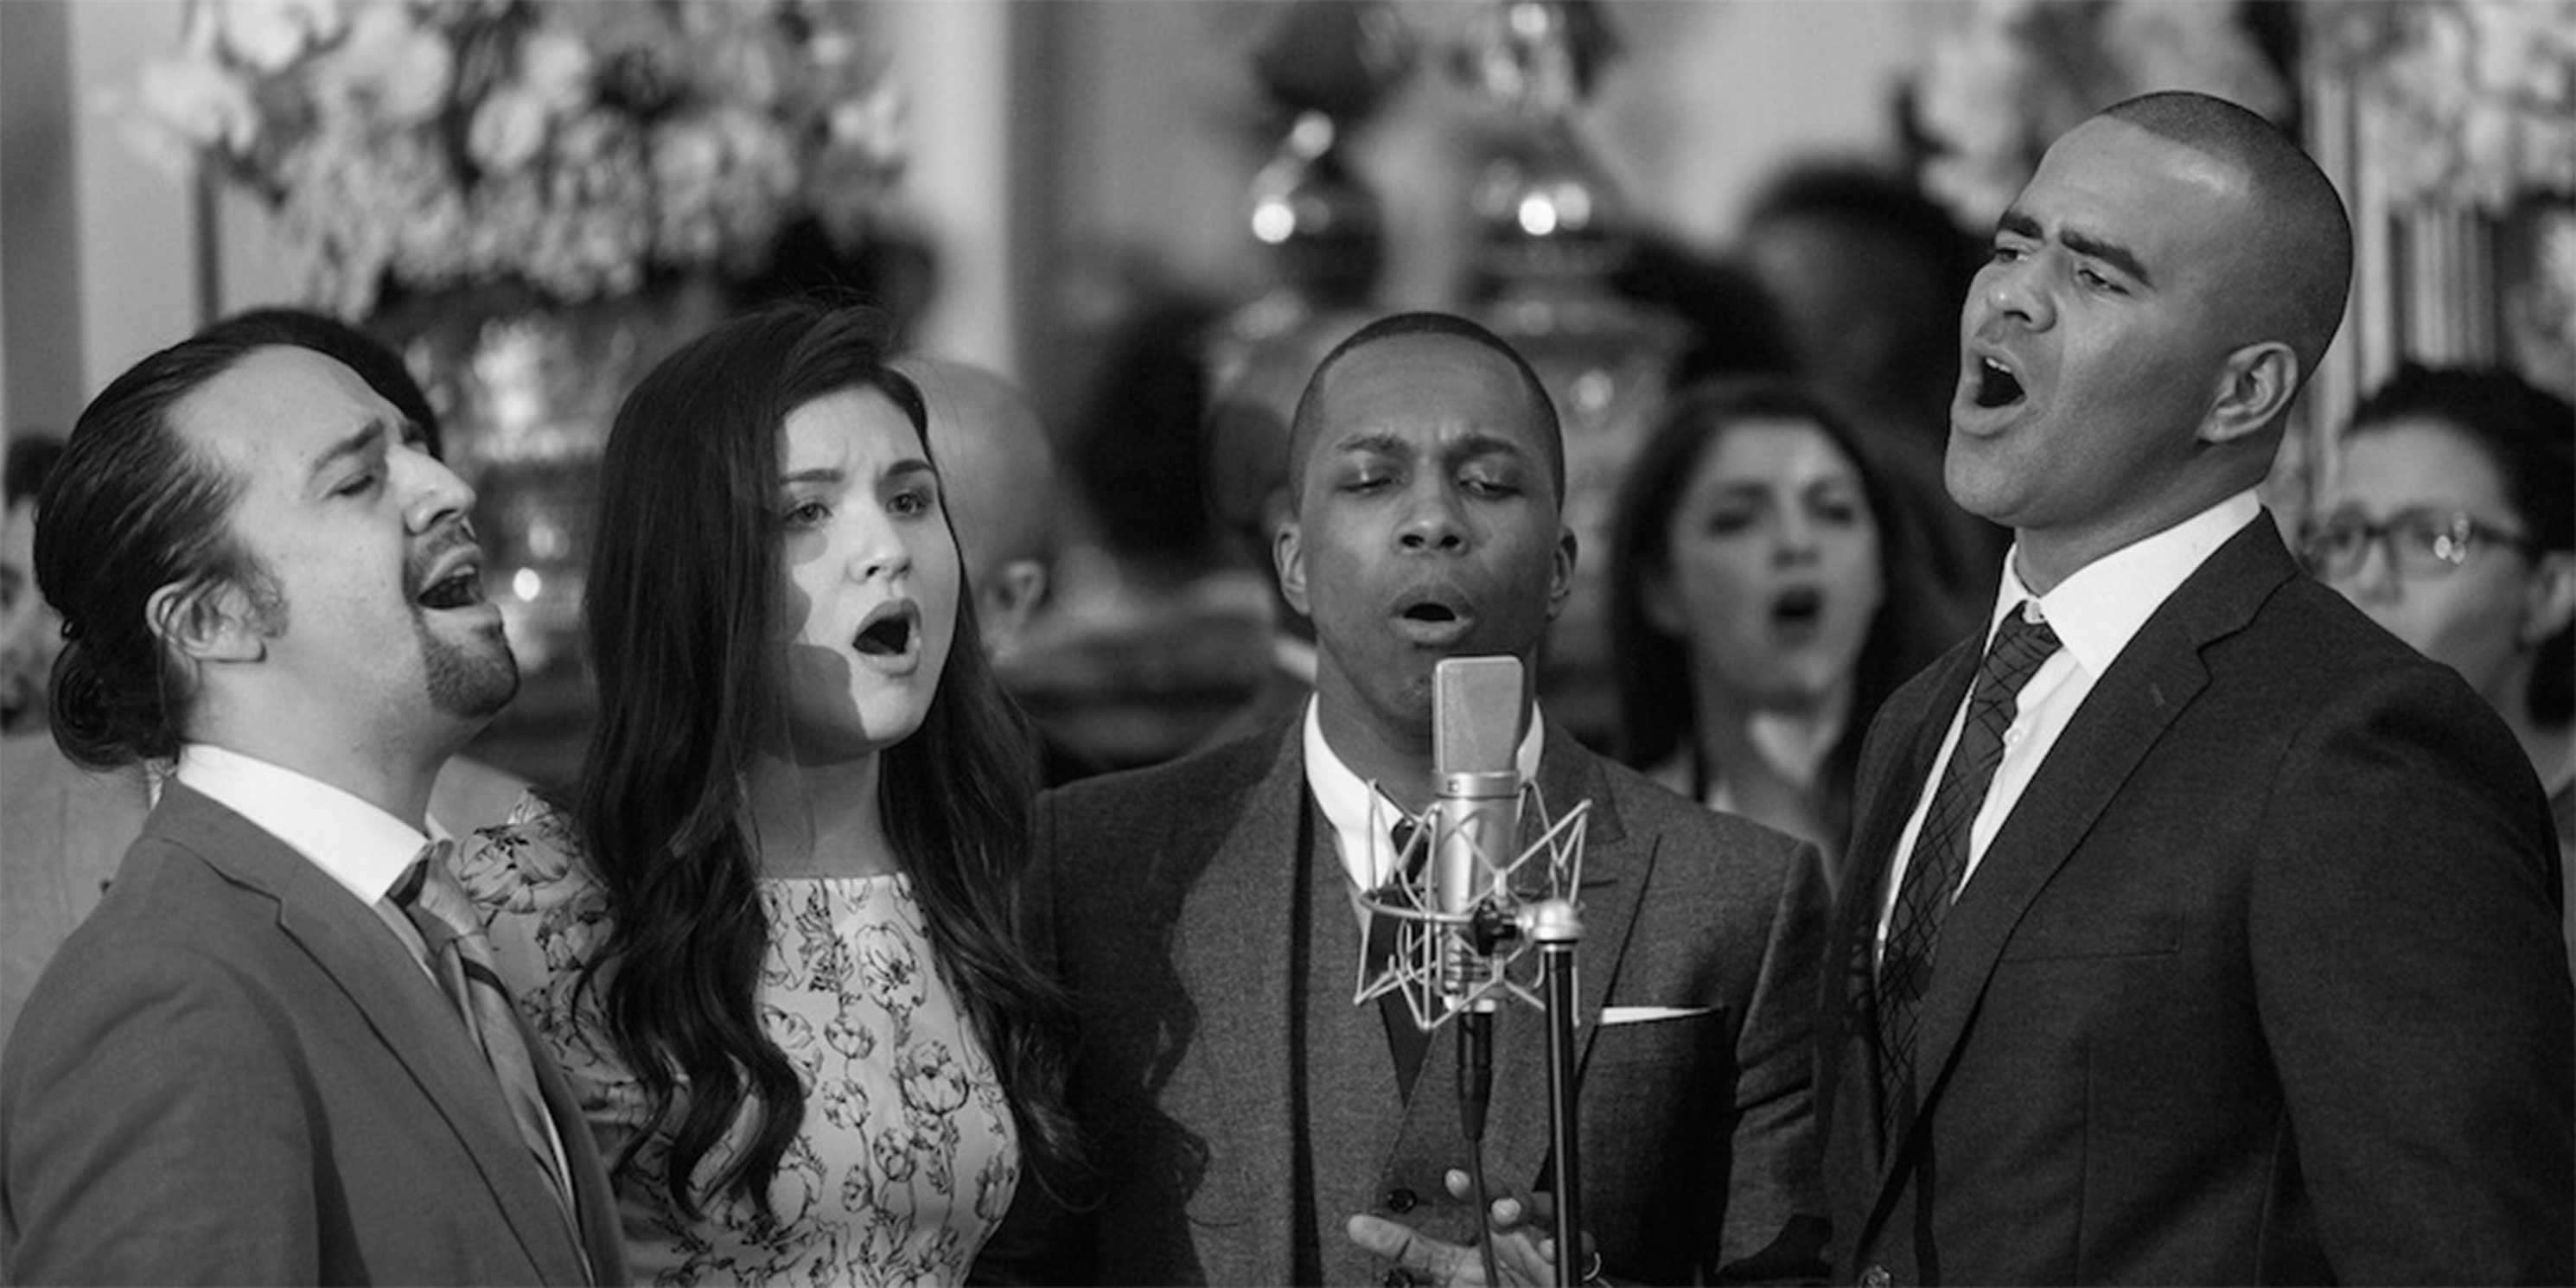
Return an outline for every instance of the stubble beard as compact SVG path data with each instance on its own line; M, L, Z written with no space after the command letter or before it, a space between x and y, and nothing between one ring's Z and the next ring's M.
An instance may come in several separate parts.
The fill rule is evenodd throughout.
M412 617L423 663L425 691L433 707L443 713L469 719L488 719L503 709L519 690L520 677L513 652L497 627L475 633L474 637L462 641L446 638L432 628L423 611L415 607Z

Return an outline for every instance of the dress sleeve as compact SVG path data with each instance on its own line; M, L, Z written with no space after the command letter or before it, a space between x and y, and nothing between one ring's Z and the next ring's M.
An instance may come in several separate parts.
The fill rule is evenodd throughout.
M606 948L610 928L607 894L581 853L568 817L530 793L506 824L480 830L459 842L453 860L460 880L483 916L499 972L513 999L576 1093L604 1158L615 1158L642 1104L634 1080L614 1051L599 998L605 979L592 979L588 967Z

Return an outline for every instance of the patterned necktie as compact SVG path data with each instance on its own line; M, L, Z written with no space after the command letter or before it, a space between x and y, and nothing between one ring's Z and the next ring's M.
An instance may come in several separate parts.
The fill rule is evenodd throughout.
M1429 1045L1429 1035L1416 1025L1411 1010L1399 992L1390 992L1380 996L1381 1019L1398 1076L1400 1094L1408 1101ZM1364 949L1364 962L1369 978L1376 978L1391 961L1398 946L1401 919L1382 913L1371 913ZM1399 816L1390 828L1395 853L1404 865L1402 880L1418 879L1430 847L1407 853L1417 827L1415 820Z
M558 1156L531 1055L514 1015L508 993L497 973L489 939L470 899L454 875L447 859L453 842L433 840L390 895L424 937L433 970L494 1075L523 1141L540 1165L578 1239L572 1195L557 1162Z
M2060 644L2048 624L2030 620L2023 605L2007 613L1975 676L1966 717L1909 859L1892 915L1876 982L1883 1125L1890 1145L1915 1106L1914 1048L1921 1001L1929 986L1941 920L1954 901L1967 865L1971 831L2003 754L2005 735L2017 715L2017 695Z

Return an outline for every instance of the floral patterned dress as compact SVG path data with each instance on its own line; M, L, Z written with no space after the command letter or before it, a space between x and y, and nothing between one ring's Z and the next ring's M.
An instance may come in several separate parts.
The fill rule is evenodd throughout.
M713 1199L696 1222L680 1214L661 1182L671 1137L667 1127L650 1136L617 1186L629 1262L638 1283L955 1284L1007 1209L1018 1180L1018 1141L997 1073L941 977L908 876L869 878L767 878L759 890L773 935L757 994L765 1030L797 1067L807 1096L802 1125L769 1189L773 1219L736 1195ZM604 1158L612 1162L648 1116L646 1095L609 1040L595 989L576 992L581 969L607 942L605 892L582 860L565 816L529 801L503 826L482 831L458 847L457 872L485 915L503 973L519 1004L573 1085ZM700 1178L711 1177L748 1137L748 1118L699 1167Z

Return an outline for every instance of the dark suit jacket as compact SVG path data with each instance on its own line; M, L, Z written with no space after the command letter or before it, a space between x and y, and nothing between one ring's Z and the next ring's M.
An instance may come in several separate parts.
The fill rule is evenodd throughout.
M1386 1272L1340 1233L1349 1214L1370 1209L1456 1242L1469 1236L1472 1212L1445 1195L1442 1171L1468 1165L1457 1114L1452 1029L1441 1029L1409 1104L1398 1093L1376 1005L1351 1005L1360 935L1328 827L1309 802L1298 721L1171 765L1098 779L1040 798L1037 899L1042 938L1078 999L1081 1038L1072 1092L1104 1191L1045 1278L1094 1277L1105 1283L1377 1282ZM1813 849L1740 820L1710 814L1552 732L1542 757L1541 792L1552 810L1591 801L1581 901L1582 1162L1586 1223L1615 1275L1674 1282L1765 1249L1792 1227L1820 1254L1811 1107L1811 995L1822 961L1821 869ZM1535 1009L1509 1007L1496 1019L1496 1080L1484 1157L1495 1190L1538 1187L1549 1148L1544 1023ZM1595 1023L1605 1005L1699 1008L1690 1016L1610 1026Z
M180 784L169 786L97 910L68 939L27 1002L0 1074L0 1234L7 1235L9 1278L18 1283L582 1283L585 1251L602 1284L624 1280L614 1201L578 1111L536 1041L541 1077L575 1180L582 1233L578 1245L471 1038L439 988L374 913L312 864L235 812Z
M2576 1045L2567 968L2557 940L2558 865L2542 795L2512 737L2457 675L2418 656L2295 569L2266 514L2226 543L2148 620L2068 724L1944 921L1917 1042L1921 1112L1901 1138L1882 1145L1875 1125L1870 941L1892 851L1979 658L1972 639L1891 698L1869 735L1860 764L1856 832L1821 1034L1838 1276L1880 1282L2570 1282Z

